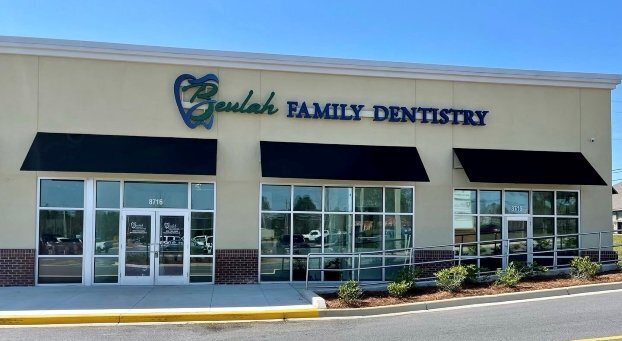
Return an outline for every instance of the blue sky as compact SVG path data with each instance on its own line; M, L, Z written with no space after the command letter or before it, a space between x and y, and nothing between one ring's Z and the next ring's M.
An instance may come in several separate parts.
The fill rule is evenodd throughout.
M105 1L43 0L0 0L0 35L12 35L224 50L414 62L424 63L565 71L594 72L622 74L622 0L588 1L528 0L516 1L364 1L336 1L332 0L300 1L175 1L109 0ZM622 86L612 93L613 180L622 180L622 157Z

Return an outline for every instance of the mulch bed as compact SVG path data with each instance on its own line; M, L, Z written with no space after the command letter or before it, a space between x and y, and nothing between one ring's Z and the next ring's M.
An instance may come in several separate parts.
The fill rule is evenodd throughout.
M401 298L390 297L386 292L380 291L365 291L362 298L354 305L348 305L338 298L335 293L325 294L320 294L325 300L328 308L337 308L370 307L439 300L444 299L463 297L491 295L507 293L528 291L592 284L618 282L622 282L622 272L618 270L602 273L592 280L583 280L572 278L567 275L551 276L525 279L519 283L516 287L512 288L505 287L492 284L482 284L466 285L464 289L455 293L451 293L439 290L435 287L416 287L408 296Z

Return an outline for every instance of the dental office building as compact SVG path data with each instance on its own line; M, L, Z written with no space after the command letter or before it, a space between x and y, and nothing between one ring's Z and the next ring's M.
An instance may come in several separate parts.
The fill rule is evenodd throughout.
M225 52L27 38L0 37L0 286L69 284L90 285L245 283L305 280L308 253L313 269L350 269L354 253L365 252L360 265L369 267L404 263L404 252L412 247L439 246L415 251L416 260L450 260L463 256L488 269L506 265L507 258L473 258L518 252L509 258L549 265L566 264L577 248L598 246L598 238L578 238L577 234L611 230L611 147L610 94L621 78L617 75L511 70ZM353 276L348 270L327 272L312 270L309 279L320 281L342 280ZM361 280L388 280L396 273L392 268L362 271ZM526 238L507 245L497 239Z

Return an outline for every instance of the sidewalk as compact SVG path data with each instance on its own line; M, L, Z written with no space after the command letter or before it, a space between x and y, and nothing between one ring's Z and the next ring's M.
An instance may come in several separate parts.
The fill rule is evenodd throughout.
M254 285L142 286L95 286L17 287L0 288L0 325L70 323L115 323L140 322L240 320L280 319L298 317L315 317L319 316L318 307L312 304L312 293L297 289L288 284L258 284Z

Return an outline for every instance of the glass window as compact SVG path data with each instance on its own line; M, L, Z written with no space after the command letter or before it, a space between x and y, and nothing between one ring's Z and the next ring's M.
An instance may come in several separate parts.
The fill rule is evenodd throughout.
M501 191L491 191L483 190L479 192L480 196L480 214L501 214L502 209L501 200Z
M349 253L352 249L352 215L348 214L327 214L325 217L325 252L336 253Z
M554 208L553 204L554 200L554 192L550 191L535 191L532 193L533 203L533 215L554 215Z
M116 181L97 181L96 190L96 208L120 208L120 182Z
M289 211L291 208L291 186L269 185L262 185L262 209L272 211Z
M569 192L557 191L557 215L578 215L578 192Z
M59 284L82 283L82 257L47 257L38 259L38 284Z
M212 257L190 257L190 277L189 279L190 283L212 282L213 275L213 261Z
M533 217L533 237L546 236L552 236L555 234L554 217Z
M578 233L578 219L576 218L557 218L557 234L560 235L571 234Z
M329 271L324 271L324 281L344 281L348 280L352 278L352 265L351 258L324 258L324 269L327 269Z
M294 211L321 211L322 209L321 205L322 199L322 187L314 187L294 186Z
M120 215L118 211L103 211L100 210L96 211L95 232L95 255L118 255L119 249L119 227Z
M190 231L191 229L190 254L193 255L212 255L214 250L213 229L213 217L214 213L210 212L192 212L191 215Z
M124 182L124 207L129 208L188 208L188 183L165 183L143 182Z
M40 181L40 207L50 207L83 208L84 206L84 181L78 180L59 180L48 179Z
M468 215L457 215L454 217L455 243L459 243L476 242L477 240L476 225L477 227L477 217Z
M385 215L385 250L390 250L407 248L412 247L412 240L413 224L412 215Z
M305 258L293 258L292 275L292 281L303 281L305 280L307 264L306 265L307 259ZM321 280L321 272L319 271L309 270L309 281L317 281ZM321 258L311 258L309 261L310 265L310 269L320 269L321 263Z
M281 213L263 213L261 217L261 252L265 255L287 255L291 254L290 216L289 214Z
M118 257L95 257L94 262L94 283L118 283Z
M210 184L192 183L191 186L191 209L196 210L214 210L214 184Z
M413 213L413 192L412 188L386 188L385 199L385 211L392 213Z
M355 252L378 251L382 249L382 215L357 215L355 222Z
M529 214L529 192L525 191L505 191L505 214Z
M477 192L474 190L454 190L454 214L477 214Z
M498 240L502 240L502 217L492 216L481 216L480 219L480 241Z
M293 228L294 232L293 237L293 254L298 255L305 255L309 253L317 253L321 252L322 239L323 239L321 215L317 214L293 214Z
M353 189L350 187L326 187L325 192L325 211L334 212L352 212L352 201Z
M83 249L82 241L83 235L83 211L75 210L41 210L39 213L39 255L82 255Z
M262 257L261 260L260 273L260 277L261 281L290 281L290 258L279 257L277 258L272 258Z
M383 212L383 188L373 188L359 187L355 189L355 195L356 203L355 210L358 212Z

